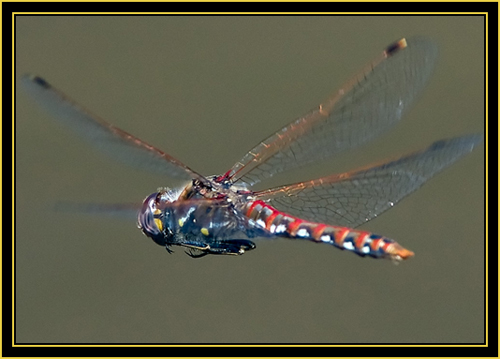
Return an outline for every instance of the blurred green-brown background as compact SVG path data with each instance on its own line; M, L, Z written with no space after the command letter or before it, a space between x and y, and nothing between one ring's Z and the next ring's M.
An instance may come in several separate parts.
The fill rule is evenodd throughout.
M15 326L16 343L480 343L484 341L484 144L382 216L361 228L390 237L417 253L414 258L397 266L388 261L364 258L324 245L316 245L305 241L257 240L257 249L240 257L210 256L194 261L178 249L172 256L141 234L134 223L106 217L56 212L52 209L58 201L105 203L139 202L158 187L179 184L113 162L52 121L16 86L16 179ZM407 116L391 132L368 145L345 155L265 182L266 187L336 173L428 146L437 139L484 131L484 19L479 16L154 16L24 16L16 18L16 79L26 72L38 74L101 117L176 157L200 173L208 175L223 172L261 140L320 103L393 40L420 34L431 38L439 45L440 58L429 86Z

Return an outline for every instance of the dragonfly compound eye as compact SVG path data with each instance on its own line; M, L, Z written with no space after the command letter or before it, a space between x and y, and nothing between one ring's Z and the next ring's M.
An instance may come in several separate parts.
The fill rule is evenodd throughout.
M163 217L163 212L157 206L160 202L157 201L161 198L161 192L153 193L144 200L142 208L138 215L138 223L139 227L146 236L154 240L157 244L161 245L165 245L165 237L163 233L164 227L162 219Z

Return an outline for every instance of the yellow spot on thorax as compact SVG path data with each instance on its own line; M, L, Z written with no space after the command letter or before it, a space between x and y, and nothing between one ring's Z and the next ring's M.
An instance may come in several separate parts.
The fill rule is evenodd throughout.
M162 221L158 218L154 218L154 221L157 227L160 231L163 231L163 226Z

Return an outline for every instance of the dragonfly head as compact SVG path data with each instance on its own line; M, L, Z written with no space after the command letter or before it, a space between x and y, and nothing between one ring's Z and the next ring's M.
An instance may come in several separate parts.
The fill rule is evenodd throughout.
M172 203L175 199L172 197L171 192L167 190L159 189L158 191L150 195L143 201L143 205L138 215L138 226L146 236L151 238L158 244L163 246L166 245L166 240L173 235L169 228L165 226L166 218L169 214L168 208L168 204Z

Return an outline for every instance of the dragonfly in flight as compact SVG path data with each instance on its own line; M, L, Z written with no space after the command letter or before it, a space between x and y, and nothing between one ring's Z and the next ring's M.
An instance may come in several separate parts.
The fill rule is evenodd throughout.
M482 135L474 134L438 141L423 150L384 162L348 172L259 191L251 190L254 185L279 173L334 156L363 144L385 132L398 122L428 81L438 55L433 41L421 38L400 40L390 45L376 58L316 108L262 141L222 175L203 176L177 159L95 116L38 76L26 75L20 81L28 94L57 120L102 150L120 160L147 170L153 170L173 179L186 181L187 185L180 189L160 188L136 206L139 227L145 235L171 253L173 246L183 246L190 257L202 257L208 254L240 255L256 247L252 239L257 237L299 239L326 244L364 256L400 261L415 255L392 239L355 228L385 212L440 171L474 149L482 140ZM111 213L123 209L118 205L99 207Z

